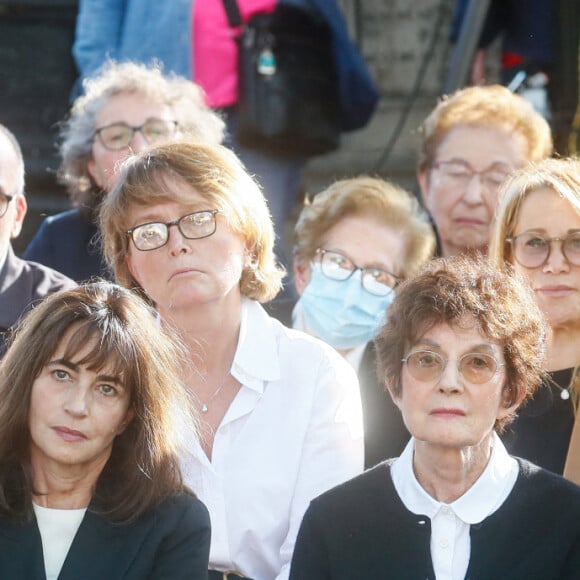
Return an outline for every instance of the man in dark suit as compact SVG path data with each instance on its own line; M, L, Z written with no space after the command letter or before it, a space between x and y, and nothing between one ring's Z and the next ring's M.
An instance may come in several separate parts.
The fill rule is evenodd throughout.
M59 272L32 262L27 262L15 256L10 241L19 235L27 209L27 204L24 195L24 162L20 147L15 137L7 128L0 124L0 356L4 353L6 336L22 314L36 301L53 292L74 287L76 283Z

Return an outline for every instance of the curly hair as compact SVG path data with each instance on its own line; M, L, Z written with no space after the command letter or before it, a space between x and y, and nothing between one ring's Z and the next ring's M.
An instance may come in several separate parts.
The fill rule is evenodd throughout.
M423 269L420 274L398 286L396 298L390 307L387 323L375 340L378 358L378 376L396 398L402 393L402 361L410 347L432 327L439 324L455 325L473 320L481 334L489 340L499 343L504 353L506 379L502 402L508 407L530 396L542 380L546 346L546 325L529 286L513 272L504 272L495 268L486 260L458 256L452 258L434 260ZM496 421L496 429L501 430L514 416Z
M109 60L96 74L83 82L84 94L76 99L67 118L60 126L60 148L61 163L58 173L59 180L67 189L74 206L93 209L99 202L102 194L87 170L87 164L92 154L92 144L95 132L97 115L104 105L113 97L120 94L133 94L143 96L152 102L168 105L173 111L181 135L218 145L224 138L225 122L205 104L202 88L187 79L174 74L164 75L159 64L148 66L132 62L117 63Z

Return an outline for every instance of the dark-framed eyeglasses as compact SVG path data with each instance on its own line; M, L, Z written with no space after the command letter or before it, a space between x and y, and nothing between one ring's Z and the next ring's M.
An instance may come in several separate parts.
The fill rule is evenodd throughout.
M0 218L2 218L6 213L8 209L10 202L13 200L14 196L11 196L6 194L0 193Z
M104 147L109 150L116 151L129 147L133 140L136 131L140 132L149 144L153 143L159 140L168 138L173 136L177 130L178 122L173 120L166 120L155 118L150 118L146 122L139 126L132 126L123 122L118 122L99 128L94 132L93 139L96 136Z
M491 167L481 171L475 170L469 163L461 161L441 161L432 163L432 168L438 171L445 180L451 186L455 186L462 188L467 188L474 176L478 176L481 184L487 191L495 191L499 188L509 175L509 171L503 169Z
M357 271L361 271L361 279L362 287L371 294L378 296L386 296L391 293L396 286L400 282L400 278L389 272L378 268L362 268L356 265L350 258L339 252L318 248L315 253L320 262L322 274L331 279L339 281L344 281L348 279Z
M151 222L139 225L126 231L126 235L131 238L137 250L142 251L149 251L157 249L167 244L169 237L169 231L172 226L176 226L183 237L187 239L199 239L206 238L214 234L217 228L216 215L221 211L214 209L212 210L203 210L187 214L174 221L168 222Z
M417 350L410 353L401 361L407 365L408 373L415 379L421 382L431 383L438 382L448 364L449 360L438 353L427 350ZM462 355L457 361L457 368L462 377L471 384L482 384L492 379L500 367L504 366L504 363L499 363L494 356L484 353L474 352Z
M543 266L549 260L553 242L559 242L562 254L569 263L573 265L580 266L580 231L561 237L547 237L538 233L530 232L523 233L516 236L505 238L511 244L514 259L521 265L527 268L537 268Z

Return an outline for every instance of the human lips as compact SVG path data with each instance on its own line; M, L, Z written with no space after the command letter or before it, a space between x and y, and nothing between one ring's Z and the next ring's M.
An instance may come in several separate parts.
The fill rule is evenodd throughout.
M535 289L537 292L550 297L562 297L567 296L576 291L573 287L563 284L558 285L548 285L539 287Z
M172 280L170 279L178 278L185 275L197 274L200 271L195 268L191 267L185 267L176 270L172 272L169 279Z
M458 225L479 226L488 225L485 221L479 218L467 216L460 216L453 219L453 222Z
M88 438L84 433L76 430L73 430L63 426L59 426L51 428L59 437L65 441L70 442L77 442L87 440Z
M462 409L456 408L436 408L431 411L429 415L441 418L450 418L463 417L467 414Z

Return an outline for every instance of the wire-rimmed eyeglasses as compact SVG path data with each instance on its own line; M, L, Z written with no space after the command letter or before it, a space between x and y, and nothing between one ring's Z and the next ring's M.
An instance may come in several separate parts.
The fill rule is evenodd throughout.
M406 364L410 375L416 380L429 383L439 381L449 361L439 353L427 350L415 350L401 360ZM494 356L484 353L474 352L465 354L457 360L457 368L462 377L471 384L482 384L492 379L500 367L504 366L504 363L499 363Z
M193 212L185 215L176 220L169 222L150 222L138 225L126 231L126 235L130 237L137 250L142 251L149 251L157 249L167 244L169 237L169 230L172 226L176 226L183 237L187 239L200 239L208 237L214 234L217 228L216 215L221 211L214 209Z
M339 281L344 281L348 279L357 271L361 271L361 282L364 289L370 293L377 296L387 296L396 286L400 282L400 278L389 272L378 268L363 268L356 265L350 258L339 252L318 248L315 255L319 257L322 273L328 278Z
M505 238L511 244L514 258L521 265L528 268L537 268L543 266L549 260L553 242L560 242L561 251L566 260L573 265L580 266L580 232L574 232L562 237L547 237L535 232L526 232L516 236Z
M135 132L140 132L149 144L159 140L168 138L174 135L178 125L177 121L151 118L139 126L132 126L123 122L114 123L97 129L94 134L105 148L109 150L116 151L129 147L133 140Z

